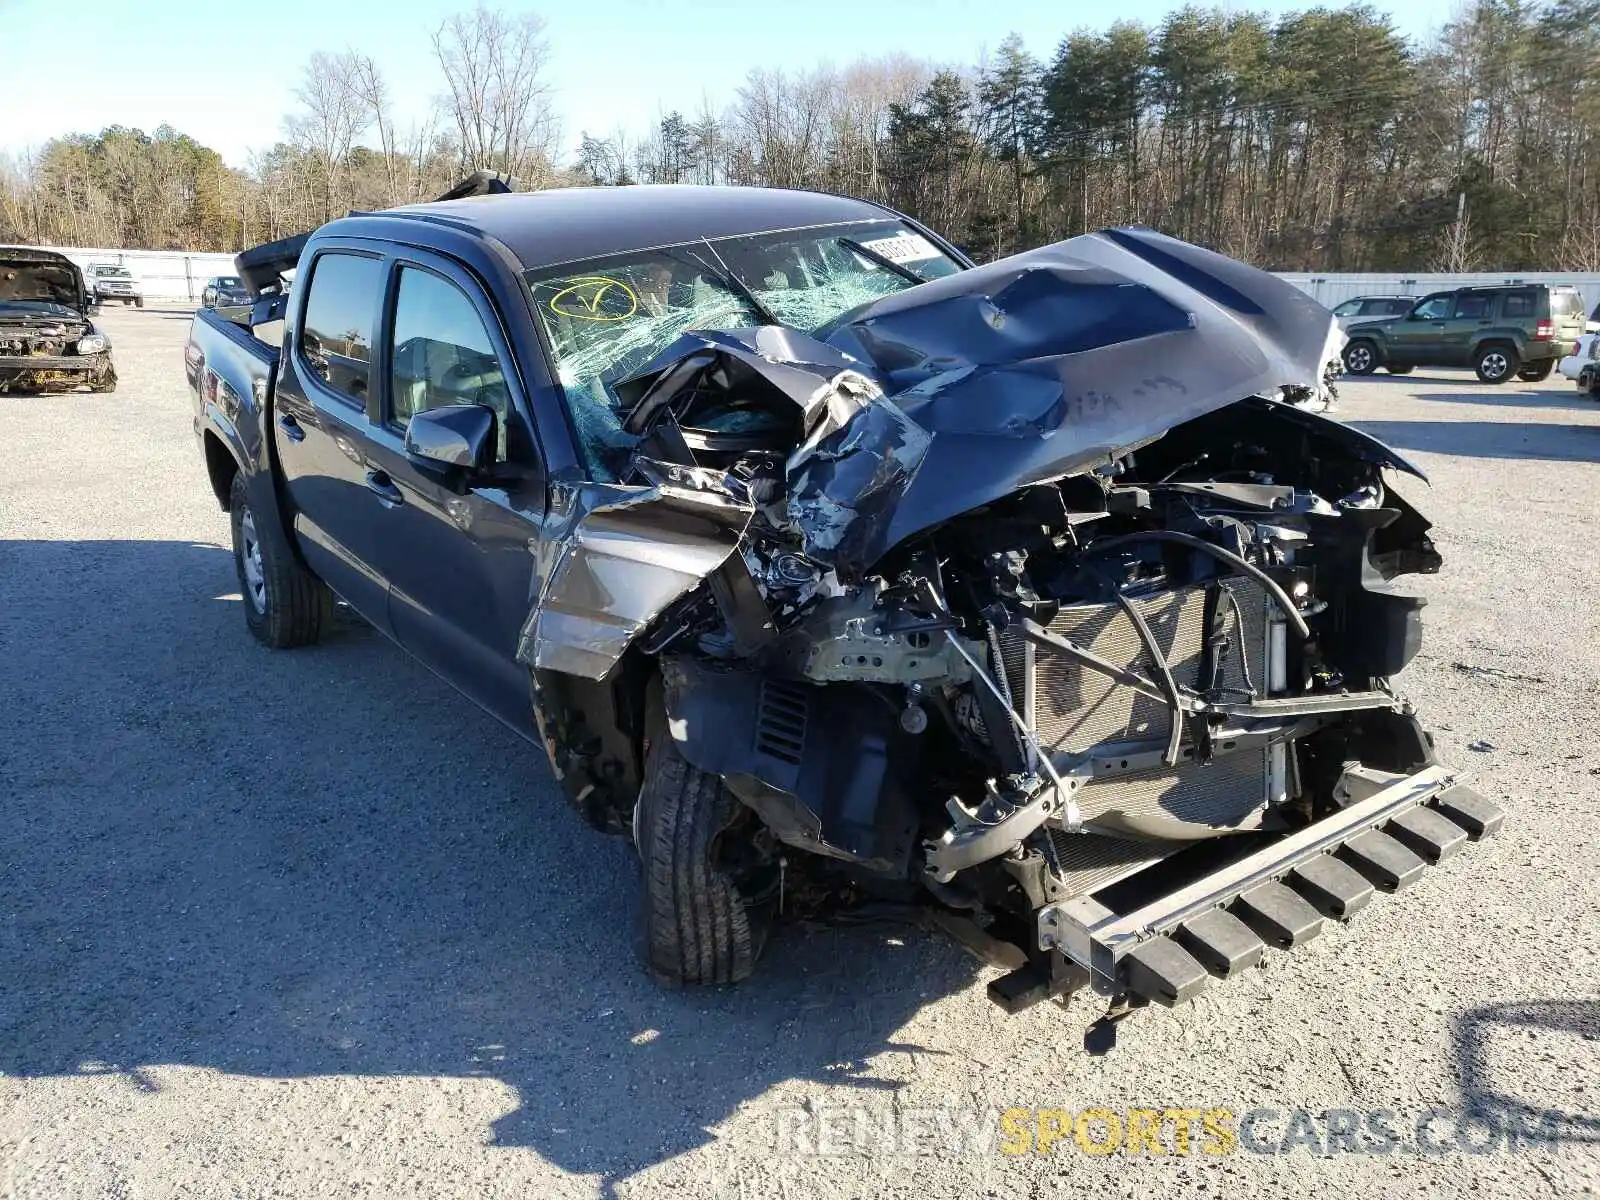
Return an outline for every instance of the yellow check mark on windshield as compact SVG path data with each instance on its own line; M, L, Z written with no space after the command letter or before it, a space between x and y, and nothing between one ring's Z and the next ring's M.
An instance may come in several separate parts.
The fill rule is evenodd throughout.
M574 279L549 299L548 306L552 312L573 318L592 321L620 321L633 316L639 309L638 298L631 288L622 281L606 277L593 276Z

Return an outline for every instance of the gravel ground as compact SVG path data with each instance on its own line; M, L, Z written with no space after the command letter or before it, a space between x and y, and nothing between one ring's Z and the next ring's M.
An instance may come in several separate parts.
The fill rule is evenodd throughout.
M117 395L0 399L0 1196L106 1197L730 1195L764 1197L1246 1194L1571 1196L1600 1187L1600 751L1597 747L1600 409L1561 383L1484 388L1462 372L1375 378L1346 386L1342 415L1415 454L1434 482L1405 489L1434 519L1447 570L1422 584L1432 601L1428 644L1404 680L1452 760L1511 811L1506 833L1450 860L1400 898L1381 898L1357 920L1178 1011L1139 1013L1108 1057L1086 1057L1079 1041L1095 1010L1086 998L1005 1018L982 994L990 973L941 936L913 929L786 928L750 984L728 992L665 993L644 980L632 956L635 867L626 844L585 831L561 804L538 755L358 623L315 650L270 654L245 634L227 542L192 436L180 358L187 313L152 309L108 313L123 383ZM1135 1106L1212 1108L1271 1109L1253 1140L1289 1153L1086 1154L1068 1137L1046 1154L947 1142L936 1115L961 1123L1010 1107L1125 1110ZM1468 1154L1452 1134L1468 1105L1489 1114L1564 1111L1553 1145ZM1327 1110L1392 1110L1403 1145L1385 1156L1316 1148ZM1439 1105L1440 1155L1410 1149L1416 1117Z

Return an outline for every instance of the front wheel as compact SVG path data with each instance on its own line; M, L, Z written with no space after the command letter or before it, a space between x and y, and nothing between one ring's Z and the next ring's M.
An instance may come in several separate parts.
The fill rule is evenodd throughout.
M649 751L635 819L636 838L644 869L642 928L644 958L650 975L670 985L723 984L741 981L751 975L771 924L774 875L773 858L760 844L770 839L754 814L723 787L720 779L688 764L661 722Z
M234 474L229 501L236 569L248 628L257 639L272 648L290 648L317 642L333 620L333 596L328 587L297 560L280 526L254 510L243 474Z
M1550 376L1555 366L1555 359L1551 358L1536 364L1522 367L1516 374L1519 379L1528 382L1542 382Z
M1345 369L1351 375L1369 375L1376 369L1378 362L1375 346L1368 340L1356 340L1345 347L1342 356Z
M133 303L136 308L142 309L144 306L144 301L142 297L133 300Z

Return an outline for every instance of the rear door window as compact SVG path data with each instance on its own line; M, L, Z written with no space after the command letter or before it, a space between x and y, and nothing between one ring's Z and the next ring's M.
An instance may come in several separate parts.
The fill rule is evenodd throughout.
M1462 293L1457 298L1451 319L1485 319L1491 310L1492 295L1484 293Z
M366 405L371 373L371 345L384 284L383 260L348 252L330 251L319 254L313 265L299 338L300 356L306 367L332 389L361 407Z

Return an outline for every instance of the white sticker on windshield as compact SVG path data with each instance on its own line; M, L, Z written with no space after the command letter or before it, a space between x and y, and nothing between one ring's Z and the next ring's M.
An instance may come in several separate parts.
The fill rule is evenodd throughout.
M912 262L923 261L939 257L940 251L922 235L913 233L907 233L860 243L863 247L898 265Z

